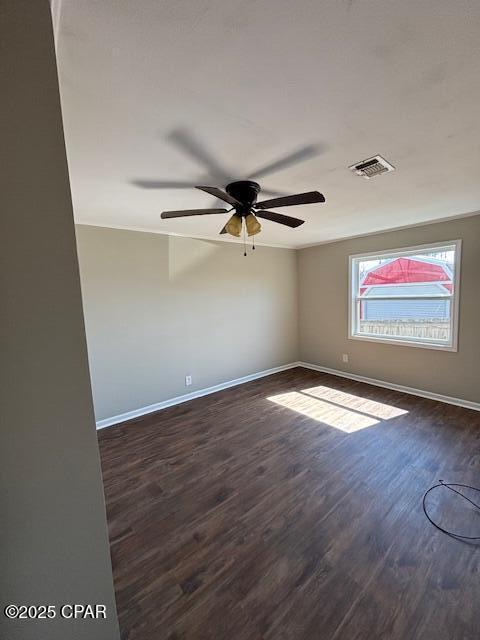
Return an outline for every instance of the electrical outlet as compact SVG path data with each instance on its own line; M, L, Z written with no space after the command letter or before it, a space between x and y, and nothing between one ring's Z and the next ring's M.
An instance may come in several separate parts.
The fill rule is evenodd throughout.
M344 363L348 363L349 362L349 358L348 354L342 354L342 360Z
M185 375L185 386L188 386L192 385L192 377L191 375L187 375L186 377Z

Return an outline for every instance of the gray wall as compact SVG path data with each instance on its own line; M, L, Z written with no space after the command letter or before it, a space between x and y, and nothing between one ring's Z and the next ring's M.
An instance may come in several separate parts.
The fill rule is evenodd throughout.
M259 247L245 258L241 244L226 243L80 225L76 227L89 354L96 418L100 420L177 396L296 360L298 351L297 302L297 253L291 250ZM186 374L193 376L193 386L185 387Z
M0 471L0 637L10 640L66 640L113 640L118 637L101 477L90 387L67 166L65 154L49 6L46 1L2 0L0 7L0 76L1 96L0 107L2 168L0 193L1 371L0 396L1 416ZM3 614L4 606L10 604L104 603L107 607L107 621L31 620L9 621Z
M300 360L318 365L480 403L480 215L455 220L312 247L299 251L299 312ZM463 239L461 273L459 343L458 353L396 345L348 340L348 256L356 253L386 250L435 242L455 240ZM349 353L349 364L342 363L342 353Z

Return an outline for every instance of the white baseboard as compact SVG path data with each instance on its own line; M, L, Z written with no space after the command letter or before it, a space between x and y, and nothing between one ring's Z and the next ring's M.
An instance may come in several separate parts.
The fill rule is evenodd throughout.
M429 399L470 409L480 411L480 403L439 394L431 392L384 381L371 378L364 376L303 362L298 362L297 366L303 367L324 373L341 377L393 390L412 395L418 396Z
M97 429L101 429L107 427L140 417L160 410L172 406L185 402L254 380L300 366L300 362L291 363L258 372L206 388L194 391L188 394L171 398L160 402L97 421L96 424Z
M356 374L299 361L258 372L183 395L117 415L96 422L97 430L124 422L185 402L235 386L296 367L301 367L336 376L353 380L360 382L438 401L474 410L480 411L480 403L434 393L427 391L379 380Z

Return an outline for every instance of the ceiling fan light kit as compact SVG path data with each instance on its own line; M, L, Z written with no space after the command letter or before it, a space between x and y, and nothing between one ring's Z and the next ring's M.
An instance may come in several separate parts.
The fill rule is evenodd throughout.
M224 213L234 210L233 214L220 232L220 234L228 233L234 237L240 237L242 231L243 219L245 219L245 229L249 237L257 235L261 230L261 225L257 218L264 219L290 227L295 228L303 224L304 220L266 210L272 208L325 202L324 196L317 191L279 197L263 201L257 203L257 198L262 188L258 183L248 180L231 182L225 187L225 191L217 187L203 186L195 187L231 205L232 209L205 209L162 212L161 219L167 219L197 215L207 215Z
M242 221L241 217L236 214L233 214L227 223L224 228L227 233L235 237L240 237L242 228Z
M245 223L248 237L250 237L260 233L261 229L261 225L256 218L253 213L249 213L245 219Z

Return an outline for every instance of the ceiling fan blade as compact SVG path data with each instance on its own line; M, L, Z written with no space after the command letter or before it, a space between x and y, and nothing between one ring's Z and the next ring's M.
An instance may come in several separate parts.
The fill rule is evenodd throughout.
M317 191L314 191L305 193L271 199L254 204L256 208L264 209L272 207L274 208L278 207L287 206L299 205L313 203L322 203L326 201L323 195Z
M131 184L141 188L148 189L188 189L194 188L194 184L191 182L182 181L164 180L138 180L136 179L131 181Z
M228 212L226 209L195 209L193 210L165 211L161 213L161 218L164 219L192 216L200 215L219 214Z
M225 234L227 233L226 229L226 225L225 225L220 232L220 234Z
M290 153L276 161L270 163L260 168L249 176L247 179L260 178L290 167L298 163L319 155L322 151L321 145L311 144L313 145L308 145L294 152Z
M268 211L259 211L254 214L259 218L266 219L271 221L285 225L292 228L296 228L304 223L304 221L299 219L274 212Z
M238 200L231 196L227 193L219 188L215 187L203 186L196 186L196 188L216 197L230 204L235 207L236 206L241 206L241 204Z

